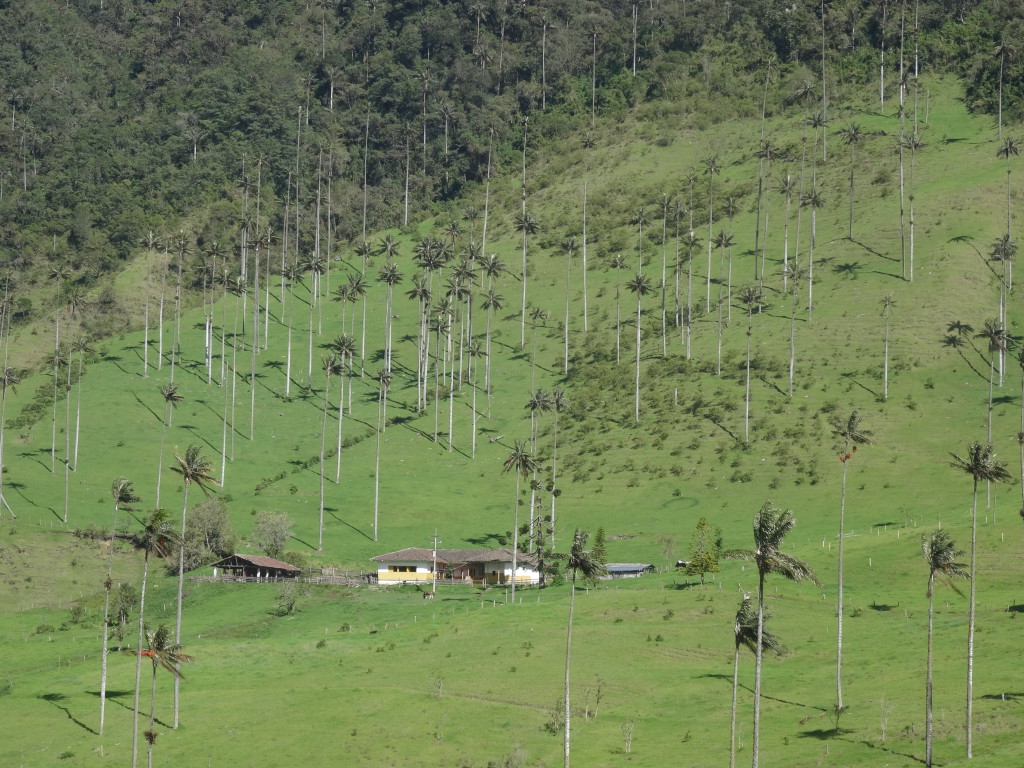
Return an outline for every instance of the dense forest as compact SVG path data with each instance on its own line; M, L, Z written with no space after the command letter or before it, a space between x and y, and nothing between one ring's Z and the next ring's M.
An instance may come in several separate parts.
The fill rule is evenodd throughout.
M371 231L402 225L440 209L496 168L515 163L524 120L529 119L532 147L584 134L593 120L663 97L678 101L702 127L735 116L780 110L804 82L819 87L824 62L824 108L845 89L885 77L893 83L926 68L964 76L970 108L1019 116L1024 99L1023 61L1011 42L1022 37L1021 3L1002 0L775 2L508 2L504 0L340 3L257 0L67 0L0 4L0 89L7 113L0 125L0 255L27 288L64 260L72 269L68 286L96 292L100 276L120 269L148 235L188 229L199 244L237 242L242 218L260 215L258 227L281 239L289 211L293 257L321 247L311 222L318 199L330 248L361 243ZM94 330L109 333L124 324L112 295L96 295ZM16 305L16 322L40 312L25 289ZM244 213L258 192L264 204Z

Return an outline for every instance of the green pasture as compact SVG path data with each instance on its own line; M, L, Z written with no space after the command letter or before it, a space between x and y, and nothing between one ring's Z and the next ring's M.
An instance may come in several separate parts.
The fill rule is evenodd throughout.
M571 266L568 376L562 373L567 263L560 242L581 232L583 148L543 146L528 155L527 204L543 226L530 241L525 345L520 346L521 241L514 225L520 194L518 158L507 158L492 183L487 246L509 269L495 284L506 305L493 316L490 407L480 368L451 396L439 386L436 443L432 377L427 412L415 413L418 304L410 298L413 243L464 212L456 207L421 225L391 231L401 243L393 312L394 370L380 450L380 530L372 531L379 394L373 376L383 365L385 292L374 278L382 256L369 269L364 376L357 356L338 484L334 454L327 456L323 552L316 552L325 347L345 329L361 339L361 306L331 302L329 292L358 267L358 256L342 248L311 314L308 276L281 304L277 277L271 280L269 338L255 357L255 395L250 388L252 301L231 297L216 301L212 383L202 363L203 313L196 295L183 315L174 382L183 398L164 437L161 387L169 383L173 301L165 305L164 359L158 364L154 330L145 370L141 331L95 342L80 383L32 425L16 419L53 382L43 369L8 393L3 492L18 518L0 522L0 634L7 650L0 672L0 716L14 725L0 744L0 765L126 765L131 742L132 658L112 655L107 733L96 737L105 545L74 533L111 526L110 482L125 475L143 498L138 511L118 518L125 534L154 502L162 440L161 505L177 512L183 483L171 470L174 453L198 444L219 480L225 409L230 420L222 497L243 540L260 510L288 513L295 527L287 549L314 564L370 571L372 555L430 543L436 531L444 547L495 546L512 526L514 478L500 472L513 442L530 438L529 392L563 387L571 404L559 414L555 546L562 550L576 527L606 530L610 560L655 562L661 574L579 590L573 646L573 759L577 765L723 765L727 762L733 617L742 592L756 592L756 572L730 561L703 589L673 570L700 515L722 528L726 548L751 547L750 519L766 498L793 510L798 522L786 550L810 562L823 586L768 582L774 629L788 650L764 667L763 765L917 765L923 758L926 571L919 539L941 524L965 550L970 544L971 479L950 467L951 455L986 437L990 363L984 340L970 338L958 351L942 343L954 319L979 329L998 313L998 283L981 258L1005 229L1006 164L997 158L991 120L966 113L956 81L935 81L914 172L914 282L902 279L895 118L870 102L835 109L831 132L854 120L873 135L858 148L854 241L848 240L849 149L832 133L816 174L827 205L818 211L813 314L808 318L805 285L797 302L795 395L787 394L792 294L782 292L783 174L800 174L801 110L772 116L766 131L794 159L772 163L763 310L751 318L750 440L743 441L747 316L737 291L755 282L754 236L760 123L747 119L701 132L674 113L653 124L641 113L599 128L588 174L588 329L584 331L579 254ZM181 729L168 728L169 675L159 679L157 765L552 765L561 763L560 734L545 731L561 695L568 589L523 590L510 606L503 590L443 589L432 604L411 589L312 587L293 616L276 614L278 585L191 583L185 603L184 648L198 660L186 670ZM1018 670L1022 488L1016 483L980 491L975 766L1009 766L1018 755L1024 678ZM943 587L936 595L936 758L943 766L963 765L966 599ZM830 422L858 409L874 439L847 464L844 685L849 710L836 731L824 713L834 702L836 547L841 471ZM707 312L707 183L701 160L717 154L716 206L733 194L741 204L733 220L714 223L734 233L732 319L723 330L721 376L717 375L718 315ZM673 316L675 221L662 242L661 194L687 198L690 173L695 181L692 356L688 361ZM640 421L633 418L636 297L624 287L637 269L639 232L629 220L642 204L651 218L643 233L643 267L658 284L664 248L668 265L668 356L661 357L661 292L643 298ZM1011 353L995 390L992 442L1017 478L1021 368ZM173 621L175 581L158 562L146 604L150 622ZM141 254L116 287L137 310L156 285ZM753 660L741 659L740 764L749 758ZM882 399L882 298L892 293L888 399ZM808 257L810 213L789 222L789 259ZM114 555L116 581L138 578L142 557L121 540ZM12 341L22 356L53 348L52 327L26 331ZM549 464L556 427L551 412L540 415L538 453ZM80 397L80 445L65 497L65 439L72 445ZM326 446L336 444L339 382L330 381ZM230 374L221 382L221 335L229 366L235 340L234 418ZM483 341L482 288L474 297L473 338ZM291 381L286 395L287 318L293 318ZM1007 328L1019 333L1020 303L1011 295ZM711 293L718 300L720 252L713 249ZM620 361L616 364L616 294L621 322ZM306 388L312 313L312 389ZM88 609L81 622L68 621L75 603ZM539 508L549 514L552 494L542 489ZM482 209L483 188L464 201ZM472 449L474 386L478 436ZM629 269L610 267L620 253ZM634 736L627 754L623 726Z

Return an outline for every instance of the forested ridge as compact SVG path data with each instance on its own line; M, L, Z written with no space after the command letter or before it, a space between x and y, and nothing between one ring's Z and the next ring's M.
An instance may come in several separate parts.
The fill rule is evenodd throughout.
M693 124L701 126L760 111L765 69L774 67L765 105L769 114L784 107L799 81L818 81L824 52L826 97L878 79L883 47L890 82L921 67L963 75L971 108L994 111L1001 78L1006 117L1020 115L1024 83L1013 41L1021 38L1021 3L986 0L979 2L702 2L383 2L176 0L14 0L0 4L0 89L7 113L0 125L0 254L25 288L16 307L16 322L48 311L25 298L56 262L67 260L72 269L70 285L95 292L101 275L121 269L147 235L188 230L198 243L234 243L258 184L265 202L258 225L280 239L286 207L294 213L299 255L320 246L310 225L318 185L330 181L329 238L334 247L356 244L378 229L402 225L443 207L494 169L515 163L523 118L530 118L531 148L558 152L561 142L577 143L595 115L608 118L655 98L682 102ZM92 309L112 315L117 302L108 293ZM126 319L109 317L94 330L114 332Z

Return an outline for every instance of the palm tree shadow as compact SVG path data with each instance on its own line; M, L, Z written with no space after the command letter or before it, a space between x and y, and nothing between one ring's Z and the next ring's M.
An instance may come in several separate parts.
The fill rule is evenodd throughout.
M122 697L130 697L134 695L134 690L110 690L108 689L106 693L107 700L120 706L124 709L130 712L134 712L134 705L128 705L118 700ZM153 722L167 728L171 727L157 716ZM97 691L88 691L87 693L98 698L101 694ZM128 655L134 657L134 652L124 651ZM143 710L140 708L140 715L144 714Z
M856 239L852 239L850 242L862 248L869 253L880 258L896 262L898 260L894 257L885 255Z
M325 511L329 511L330 516L340 523L348 527L353 531L369 541L373 541L372 537L364 531L358 528L342 518L335 514L334 510L329 510L325 506Z
M94 735L98 735L94 729L82 722L73 716L69 708L59 704L67 698L63 694L57 693L41 694L38 698L51 703L60 710L63 711L72 722Z
M925 760L917 756L910 754L897 751L883 746L879 746L868 740L862 740L861 743L870 748L879 750L894 755L906 758L915 762L924 764Z
M159 415L146 403L141 399L137 393L133 392L133 396L139 404L143 406L147 410L163 425L163 417Z
M201 435L195 426L186 424L179 425L181 429L188 431L199 440L203 442L213 451L218 454L220 453L220 448L213 445L205 436Z
M872 395L877 400L880 396L877 392L859 381L852 373L847 372L842 374L843 377Z

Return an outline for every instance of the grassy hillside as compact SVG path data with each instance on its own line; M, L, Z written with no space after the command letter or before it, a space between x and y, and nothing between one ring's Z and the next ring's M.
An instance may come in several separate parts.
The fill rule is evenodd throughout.
M905 279L900 246L898 120L871 101L834 106L825 162L808 132L805 188L815 174L825 205L816 212L813 314L804 283L795 301L782 287L784 197L775 190L782 176L800 176L804 111L795 106L764 126L780 157L769 168L763 310L752 315L749 440L745 438L747 311L736 297L760 278L754 248L760 124L755 118L702 128L682 105L651 103L596 131L588 176L587 331L579 255L570 268L568 374L563 374L567 259L559 244L582 231L584 148L560 145L527 150L527 207L541 224L530 240L524 345L521 302L520 156L503 156L490 190L486 253L497 253L508 269L495 283L505 305L493 318L490 407L480 368L451 396L439 385L436 442L432 377L426 413L416 413L417 303L404 296L412 286L414 244L485 203L483 187L434 219L391 233L399 244L393 317L394 371L380 446L379 536L373 530L379 370L384 362L385 287L372 279L385 258L376 255L368 270L365 376L357 353L351 413L345 412L340 484L327 457L323 553L317 553L324 348L343 331L362 339L361 307L328 300L361 262L351 251L333 262L312 313L309 275L280 301L277 277L271 281L269 337L256 356L255 396L249 388L253 294L216 301L212 384L203 365L203 311L185 312L174 381L183 397L165 434L160 504L174 510L182 503L182 483L168 468L187 445L198 444L220 478L223 415L233 387L221 384L221 335L229 362L236 341L235 405L222 496L243 538L260 510L287 512L295 527L288 549L315 563L369 570L372 555L441 538L445 547L494 545L512 526L514 479L500 471L514 441L530 439L530 392L564 388L569 404L559 413L555 546L563 550L575 527L607 529L611 560L668 563L687 554L690 534L702 514L723 529L726 548L751 546L750 519L766 498L793 510L799 522L785 549L813 565L823 587L769 583L774 627L788 651L765 667L762 755L767 765L910 765L922 758L927 569L920 554L920 535L942 525L964 549L970 542L971 479L949 467L949 455L986 436L990 362L984 342L970 334L958 351L942 342L954 319L980 329L998 310L998 283L982 258L1005 229L1006 173L990 121L965 112L958 82L934 81L922 99L913 181L915 227L914 280ZM182 729L169 730L169 680L160 680L158 761L335 764L343 753L356 765L555 765L562 742L544 729L560 696L567 590L525 591L514 608L500 591L444 590L432 606L408 590L314 588L291 616L276 615L277 586L193 584L185 603L185 650L199 659L187 672ZM154 340L145 371L141 331L99 342L69 398L31 424L19 416L53 382L39 373L7 396L4 493L19 519L2 525L2 633L12 651L0 711L25 726L4 739L0 762L17 765L125 763L130 746L131 658L113 656L107 735L96 737L104 548L70 532L110 524L109 483L120 474L134 480L146 508L154 503L171 340L169 320L160 365ZM741 592L756 590L756 572L731 561L705 589L672 572L580 593L574 646L574 760L582 765L722 764L727 761L732 619ZM1020 486L995 486L980 502L975 766L1006 765L1017 752L1021 680L1013 665L1021 551ZM936 623L936 759L963 765L966 600L941 590ZM847 464L844 686L850 709L836 734L822 714L834 702L836 554L841 470L832 424L857 409L874 438ZM695 230L691 356L673 319L676 251L685 299L687 267L672 215L662 242L662 194L682 200L679 233ZM1016 478L1020 366L1007 355L1003 384L996 387L992 441ZM668 264L668 353L662 356L660 291L643 298L639 422L634 419L635 296L626 287L639 262L657 287L664 254ZM714 232L732 232L732 301L723 302L720 375L718 304L724 254L713 248L708 283L708 181L702 160L717 155ZM116 288L126 301L155 303L159 283L141 255ZM833 132L855 120L869 135L857 149L854 239L848 238L849 150ZM811 211L790 212L788 258L807 264ZM743 659L740 761L749 759L752 660ZM65 505L65 423L73 445L77 398L81 397L81 442ZM540 415L538 450L549 483L555 424L551 411ZM151 621L173 619L173 579L160 576ZM888 398L883 398L883 297L892 294ZM130 580L141 556L120 546L115 576ZM338 377L331 381L326 444L336 441ZM12 340L25 348L52 345L51 329ZM476 288L472 336L483 344L485 314ZM795 389L787 396L791 321L796 329ZM287 319L293 319L291 381L286 394ZM480 232L480 220L466 223L456 253ZM641 242L634 216L642 205L649 219ZM87 606L85 620L70 624L71 603ZM312 390L305 390L312 316ZM1007 327L1015 333L1020 311L1011 299ZM634 741L626 755L623 726L633 723ZM551 493L541 488L538 508L551 511ZM721 218L728 197L738 201L733 218ZM472 449L474 389L479 431ZM879 715L892 704L883 740ZM165 312L173 313L173 270ZM581 713L588 694L597 717Z

